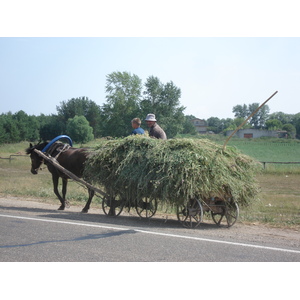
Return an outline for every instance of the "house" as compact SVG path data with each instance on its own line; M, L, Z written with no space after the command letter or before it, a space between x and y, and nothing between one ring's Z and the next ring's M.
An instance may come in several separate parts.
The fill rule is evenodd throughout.
M267 130L255 129L249 128L251 129L241 129L236 132L234 136L241 138L251 138L270 137L280 138L288 136L287 135L287 131ZM233 130L230 130L226 131L226 136L230 136L232 134Z
M197 132L201 134L206 134L207 132L207 123L206 121L201 119L195 118L196 119L191 119L191 121L195 127Z

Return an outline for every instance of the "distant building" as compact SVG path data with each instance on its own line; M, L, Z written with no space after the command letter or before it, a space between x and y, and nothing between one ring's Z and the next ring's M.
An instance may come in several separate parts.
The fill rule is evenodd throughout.
M201 119L195 118L196 119L192 119L191 121L195 127L197 132L201 134L206 134L207 132L207 123L206 121Z
M287 137L287 131L266 130L257 129L239 129L234 136L241 138L253 138L268 137L283 138ZM230 131L226 131L226 136L230 136L234 130L228 130Z

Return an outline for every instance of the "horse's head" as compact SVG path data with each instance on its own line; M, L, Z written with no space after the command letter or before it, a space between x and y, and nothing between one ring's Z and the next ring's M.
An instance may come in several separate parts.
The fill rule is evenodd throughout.
M30 147L26 149L26 153L29 154L30 154L31 162L31 173L34 174L38 174L38 171L43 162L43 158L37 154L34 150L34 149L41 150L47 145L47 142L44 143L35 145L33 146L30 142Z

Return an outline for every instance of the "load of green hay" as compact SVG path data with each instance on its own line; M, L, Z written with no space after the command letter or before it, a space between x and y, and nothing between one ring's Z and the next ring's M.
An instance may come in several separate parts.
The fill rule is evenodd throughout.
M87 160L85 168L85 178L94 185L104 187L108 194L132 200L139 199L146 197L174 204L181 204L192 198L206 199L212 197L218 197L225 200L232 197L241 205L247 205L253 200L259 191L255 176L259 165L254 159L242 154L236 148L228 148L223 150L221 146L204 139L177 139L161 140L140 136L131 136L123 139L106 141L97 147Z

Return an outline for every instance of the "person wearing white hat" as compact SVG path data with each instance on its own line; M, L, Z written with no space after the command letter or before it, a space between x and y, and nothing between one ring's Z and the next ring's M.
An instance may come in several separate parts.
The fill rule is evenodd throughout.
M161 139L167 139L166 133L164 131L160 126L156 123L157 121L154 114L150 113L149 113L146 118L145 120L147 124L147 125L150 129L149 132L149 136L154 138Z

